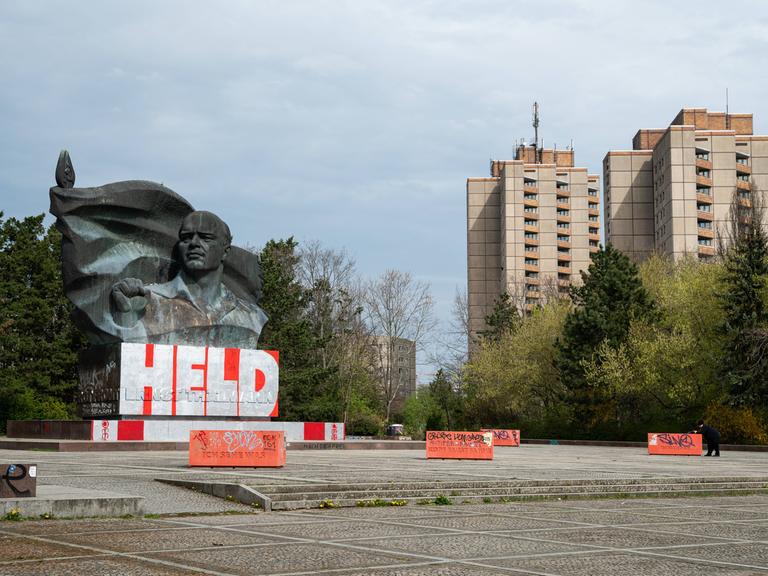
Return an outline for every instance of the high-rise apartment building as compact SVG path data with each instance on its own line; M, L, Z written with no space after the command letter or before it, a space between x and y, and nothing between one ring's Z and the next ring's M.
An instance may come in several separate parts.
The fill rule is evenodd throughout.
M768 183L768 136L753 136L753 114L728 114L721 112L709 112L703 108L685 108L680 111L670 125L663 129L640 129L634 137L632 150L608 152L603 162L606 230L606 240L638 262L655 251L677 258L685 254L694 254L704 261L714 257L718 232L724 234L734 194L742 202L749 204L752 183L756 190L765 190Z
M600 238L599 176L589 174L586 168L574 167L574 151L546 149L524 145L517 148L514 160L491 162L490 178L467 178L468 294L470 332L475 334L485 328L485 319L501 293L507 292L519 308L530 310L552 294L567 292L571 283L580 278L579 272L589 267L592 253L598 251Z
M378 381L387 400L392 400L391 408L393 412L400 412L404 407L406 399L416 391L417 384L416 363L416 345L414 341L402 338L391 338L383 336L377 336L374 340L373 349L375 366L373 367Z

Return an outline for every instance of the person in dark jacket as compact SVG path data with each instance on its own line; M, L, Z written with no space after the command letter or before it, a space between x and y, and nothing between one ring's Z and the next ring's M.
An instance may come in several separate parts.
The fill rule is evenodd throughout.
M696 433L700 433L707 444L708 451L706 456L712 456L714 451L714 456L719 457L720 455L719 445L720 441L720 435L719 431L708 425L702 420L700 420L697 425L694 431Z

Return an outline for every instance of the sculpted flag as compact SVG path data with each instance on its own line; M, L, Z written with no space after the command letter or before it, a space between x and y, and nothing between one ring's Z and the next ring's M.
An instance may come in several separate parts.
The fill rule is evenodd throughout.
M170 189L160 184L140 180L117 182L91 188L74 188L74 170L65 150L60 157L56 175L57 185L50 189L50 211L57 219L56 225L62 236L62 268L65 294L75 306L74 320L94 344L153 340L145 331L116 323L110 293L116 282L126 278L136 278L148 285L162 285L176 278L180 265L176 253L180 225L185 216L195 210L186 200ZM219 344L236 346L245 342L254 348L261 325L267 319L257 305L261 295L262 274L257 256L245 250L232 246L224 262L222 284L234 295L240 308L259 316L257 321L245 322L245 326L227 326Z

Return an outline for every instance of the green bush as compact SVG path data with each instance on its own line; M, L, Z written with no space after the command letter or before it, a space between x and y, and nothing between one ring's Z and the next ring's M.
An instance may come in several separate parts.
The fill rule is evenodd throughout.
M722 443L743 444L768 444L768 434L765 423L749 407L735 408L718 404L711 404L707 409L704 416L705 422L720 432Z

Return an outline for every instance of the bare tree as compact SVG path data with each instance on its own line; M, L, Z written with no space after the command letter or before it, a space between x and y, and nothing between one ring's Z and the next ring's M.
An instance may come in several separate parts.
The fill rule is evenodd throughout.
M368 283L364 295L367 320L374 334L379 337L379 363L386 418L389 423L393 403L405 383L405 379L395 365L396 346L405 345L404 340L408 341L413 354L422 349L427 336L434 330L436 323L433 313L433 303L429 284L414 280L411 274L393 270L388 270L377 279Z
M466 290L457 289L455 294L451 311L451 318L446 328L437 339L435 348L428 355L428 361L433 365L443 369L444 374L452 384L456 385L461 369L468 359L472 336L470 332L468 299Z

